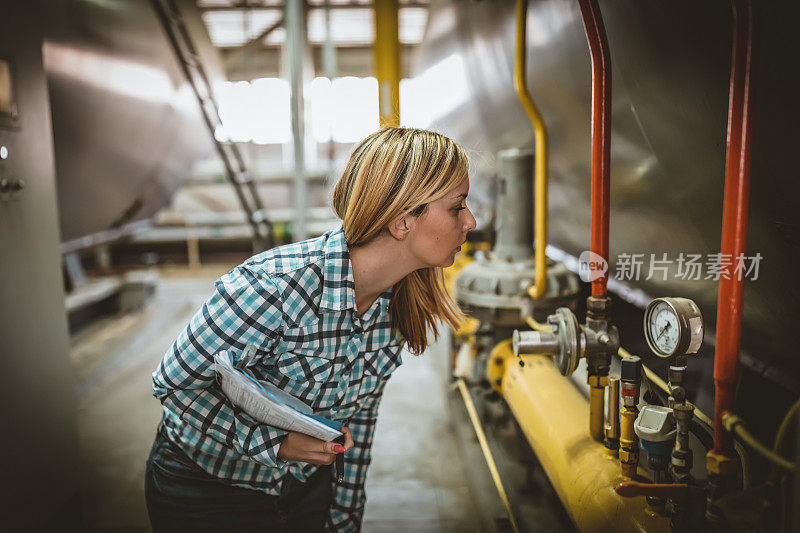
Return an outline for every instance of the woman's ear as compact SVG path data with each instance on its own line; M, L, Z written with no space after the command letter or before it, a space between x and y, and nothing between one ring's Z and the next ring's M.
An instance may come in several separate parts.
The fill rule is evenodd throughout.
M413 224L413 217L406 215L396 219L389 224L388 228L391 235L398 240L403 240L409 233Z

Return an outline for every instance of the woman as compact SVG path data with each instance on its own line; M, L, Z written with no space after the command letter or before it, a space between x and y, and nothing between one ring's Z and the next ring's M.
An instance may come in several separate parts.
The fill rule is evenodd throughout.
M465 202L469 189L467 156L461 147L445 136L421 130L388 127L369 136L355 148L333 193L333 209L344 226L321 237L259 253L216 281L216 291L167 352L153 376L154 393L164 406L162 422L147 465L146 500L154 531L320 531L358 531L365 503L364 486L378 407L387 380L400 361L401 343L416 355L426 350L429 328L436 332L438 320L456 328L463 316L442 285L442 267L448 267L476 222ZM343 446L258 423L228 401L215 382L213 354L226 349L240 360L243 352L253 353L250 368L259 379L270 381L310 405L317 414L345 423ZM335 484L329 467L338 454L344 454L344 482Z

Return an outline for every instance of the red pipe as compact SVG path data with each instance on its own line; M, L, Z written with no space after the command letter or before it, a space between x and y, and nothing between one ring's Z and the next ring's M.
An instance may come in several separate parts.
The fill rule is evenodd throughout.
M596 0L578 0L590 50L592 66L592 136L591 159L591 251L600 256L608 263L609 247L610 175L611 99L611 61L607 39L601 12ZM592 282L592 296L606 296L608 272Z
M716 386L714 452L730 456L732 452L732 442L730 434L724 430L722 419L724 413L733 409L738 375L744 284L744 279L739 279L734 270L737 256L746 252L750 175L751 139L751 92L750 73L752 49L752 9L750 0L732 0L734 29L729 101L726 166L722 229L721 252L732 259L719 281L714 377Z

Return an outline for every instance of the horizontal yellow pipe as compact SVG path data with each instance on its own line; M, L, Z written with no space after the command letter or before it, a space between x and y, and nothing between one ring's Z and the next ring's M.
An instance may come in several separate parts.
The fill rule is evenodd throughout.
M649 515L644 498L624 498L616 494L614 487L626 479L621 477L618 460L608 456L603 445L593 440L586 430L589 424L589 407L585 398L572 382L561 375L547 356L524 356L525 366L506 364L501 386L501 391L577 529L582 532L632 531L649 532L670 531L668 518ZM501 360L513 361L513 355L502 354Z

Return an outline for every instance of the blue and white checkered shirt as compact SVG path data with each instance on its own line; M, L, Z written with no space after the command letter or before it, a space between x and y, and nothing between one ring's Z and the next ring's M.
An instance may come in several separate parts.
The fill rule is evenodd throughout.
M388 307L391 291L385 291L361 317L356 311L352 266L341 227L318 238L267 251L252 257L215 282L215 292L169 349L153 374L154 394L164 405L163 422L167 437L185 451L201 468L229 484L261 490L271 495L279 494L282 478L289 473L304 482L318 467L309 463L277 461L277 451L287 431L259 423L228 401L216 382L212 356L220 350L230 350L236 364L247 347L255 348L253 372L258 379L268 380L311 406L317 414L343 422L351 429L355 446L345 454L344 483L334 483L329 528L339 531L359 530L365 502L364 486L380 397L391 373L401 364L399 339L392 334Z

